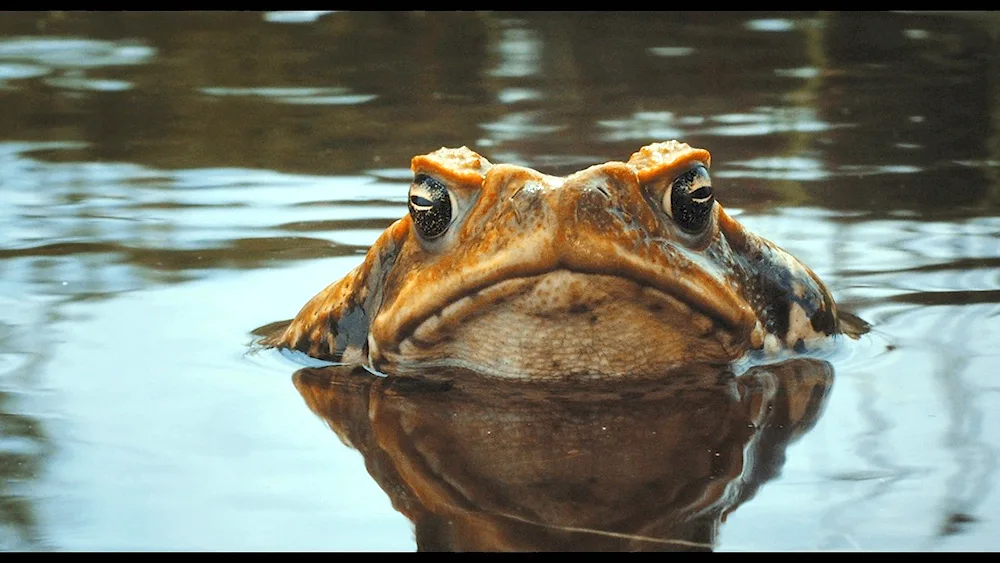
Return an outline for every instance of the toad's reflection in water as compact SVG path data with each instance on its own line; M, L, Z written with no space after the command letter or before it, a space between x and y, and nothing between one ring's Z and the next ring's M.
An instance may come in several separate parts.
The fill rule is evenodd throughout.
M394 506L414 523L418 550L711 550L719 526L729 512L754 495L757 488L780 472L787 444L812 427L822 409L834 377L830 364L805 357L752 369L737 377L725 367L689 367L658 381L620 381L613 385L521 384L454 375L451 379L378 378L359 368L340 366L301 369L294 376L294 383L312 411L324 419L344 443L360 451L372 476L389 495Z

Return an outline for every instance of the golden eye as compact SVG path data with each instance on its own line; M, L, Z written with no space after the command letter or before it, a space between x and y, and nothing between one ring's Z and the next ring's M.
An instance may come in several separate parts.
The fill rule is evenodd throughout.
M450 193L445 185L437 179L422 174L416 176L410 187L408 203L409 211L417 231L421 236L427 239L432 239L440 236L446 232L451 223L453 206Z
M707 170L704 166L698 165L686 171L673 180L669 188L664 194L662 204L665 211L682 230L692 233L701 232L709 222L714 201L714 197L711 185L711 180Z

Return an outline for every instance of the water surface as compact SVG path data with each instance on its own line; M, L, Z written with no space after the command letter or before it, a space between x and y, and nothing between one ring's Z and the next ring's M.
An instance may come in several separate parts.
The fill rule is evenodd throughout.
M301 366L278 354L247 354L252 328L292 316L313 293L354 267L382 229L404 214L409 158L445 146L468 146L490 158L561 175L606 160L623 160L645 143L677 138L711 150L717 197L745 226L796 254L828 283L840 303L873 324L873 332L823 359L832 379L803 433L780 440L765 478L744 477L743 487L709 543L718 550L996 550L1000 519L997 463L1000 395L996 377L1000 320L1000 22L993 13L598 14L494 13L5 13L0 19L0 297L0 548L23 550L413 550L417 547L411 515L396 509L357 447L344 445L303 391ZM588 544L585 531L554 547L650 548Z

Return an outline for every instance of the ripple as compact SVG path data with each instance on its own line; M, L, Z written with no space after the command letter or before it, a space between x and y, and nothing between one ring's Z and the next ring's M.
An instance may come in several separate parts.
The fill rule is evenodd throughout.
M531 88L502 88L497 95L498 101L503 104L511 104L526 101L532 101L542 99L543 95L539 90Z
M322 17L328 14L334 13L337 11L323 11L319 10L311 11L304 10L302 11L273 11L265 12L263 16L265 21L273 23L313 23Z
M74 76L57 77L48 78L43 81L47 84L59 88L72 90L105 92L124 91L132 88L132 83L127 81L103 79L96 79Z
M255 205L296 205L320 202L332 202L365 201L373 199L405 202L407 188L397 183L386 183L367 176L319 176L291 174L265 170L233 168L206 168L175 171L172 175L172 186L171 193L175 195L173 201L191 204L218 204L236 201L251 202Z
M105 41L90 39L58 37L20 37L0 41L0 61L24 61L47 67L62 69L73 68L92 68L112 66L135 65L148 63L156 53L155 49L136 40Z
M38 65L17 63L0 63L0 87L4 86L4 82L32 78L48 74L50 70L44 67Z
M495 48L498 64L492 69L487 70L488 75L500 78L516 78L533 76L540 73L542 67L540 56L542 49L542 39L535 30L518 27L519 23L511 21L512 27L503 30L500 38Z
M953 291L930 291L914 292L896 296L890 299L891 301L926 306L959 305L984 304L1000 304L1000 290L955 290Z
M783 32L795 30L795 21L783 18L763 18L746 21L744 28L755 31L776 32Z
M85 148L90 145L84 142L62 141L34 142L21 142L14 141L0 143L0 157L14 156L35 151L54 150L71 150Z
M366 170L365 174L369 175L377 179L410 184L413 178L413 171L409 168L396 167L398 168L383 168Z
M825 170L821 161L804 157L769 157L728 163L727 168L713 172L713 176L721 178L748 178L778 180L813 181L826 180L835 177L855 177L888 174L914 174L924 170L918 166L895 164L867 165L843 165L834 170Z
M695 52L695 49L691 47L652 47L648 49L649 53L655 56L666 57L678 57L687 56Z
M481 128L493 134L493 140L502 140L509 141L530 138L565 130L566 126L554 125L548 125L536 123L541 116L541 112L515 112L503 116L496 122L479 124Z
M672 112L637 112L628 118L615 120L602 120L597 122L598 126L612 131L601 135L602 140L613 142L633 140L662 139L673 139L684 138L687 133L683 126L692 124L692 120L679 117Z
M814 67L798 67L800 68L782 69L775 69L776 76L799 78L806 79L818 77L821 71Z
M749 170L738 170L726 169L713 174L718 177L735 178L745 177L803 181L813 181L826 179L830 177L829 171L825 170L822 162L816 159L805 157L770 157L732 162L729 166L745 168Z
M920 167L910 165L888 164L880 165L845 165L838 168L838 172L845 176L859 176L879 174L911 174L923 171L924 169Z
M281 98L277 101L288 104L296 104L305 105L309 104L324 105L360 105L376 99L378 95L370 94L357 94L355 95L306 96L300 97L292 96Z
M359 105L377 99L377 94L361 94L351 93L350 89L339 87L223 87L207 87L199 89L202 93L212 96L255 97L266 98L280 103L291 104L342 105Z
M783 122L761 122L749 124L713 127L701 131L702 134L737 137L763 136L778 133L806 133L823 132L833 129L830 125L820 121L787 121Z
M151 283L172 283L202 276L210 270L256 268L273 263L340 255L354 255L368 247L385 227L405 213L405 185L368 176L325 177L236 168L159 170L128 163L100 162L49 162L24 156L34 151L77 148L77 143L0 143L0 177L8 177L0 207L2 288L31 280L40 295L65 296L103 295L146 287ZM0 357L0 368L11 363Z
M905 37L909 39L920 40L926 39L930 37L930 33L928 31L921 29L912 28L910 29L905 29L901 32Z
M750 113L728 114L712 116L709 121L722 125L711 126L697 132L703 134L725 136L762 136L776 133L799 132L822 132L849 125L843 124L834 125L819 118L815 109L806 107L760 107Z

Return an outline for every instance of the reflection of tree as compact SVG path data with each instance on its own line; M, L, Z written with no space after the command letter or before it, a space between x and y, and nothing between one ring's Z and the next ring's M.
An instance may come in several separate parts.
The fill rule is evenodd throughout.
M822 145L817 145L834 176L818 200L829 208L860 209L878 217L908 209L927 217L965 216L970 208L995 210L997 183L984 181L992 167L983 165L996 154L990 147L991 132L990 117L995 111L996 39L990 36L997 23L993 16L964 19L958 15L930 15L914 17L904 14L837 13L828 17L822 43L828 72L816 104L824 119L846 125L821 136ZM981 19L982 27L970 22Z
M822 198L827 207L865 208L865 216L839 221L832 251L835 269L853 278L856 285L892 291L889 298L850 298L847 306L880 308L877 323L883 327L906 326L909 332L895 336L894 346L929 355L932 365L910 366L901 358L896 369L909 370L908 378L932 378L941 392L922 401L941 400L948 419L942 446L955 466L933 508L939 536L959 533L976 518L977 508L991 492L996 473L996 451L983 434L984 398L972 360L980 357L985 308L998 302L1000 291L984 289L980 277L1000 262L992 228L965 223L949 224L952 220L995 211L1000 200L1000 183L993 165L1000 157L998 142L1000 106L995 69L1000 20L993 14L905 17L899 15L838 13L827 16L823 47L829 76L816 103L827 120L843 119L856 125L823 137L827 161L837 174ZM836 503L822 518L832 531L828 547L841 547L833 534L856 535L865 524L856 516L867 507L892 506L919 462L895 451L900 415L885 406L894 394L877 383L884 374L872 372L859 379L858 420L864 421L864 431L856 438L855 453L869 465L872 474L858 477L860 492ZM858 249L867 248L877 236L881 247L900 254L887 260L858 259ZM892 225L891 236L871 233L888 227L877 225L880 218ZM890 217L904 210L917 214L913 221ZM911 165L912 174L892 174L890 168ZM884 80L897 84L893 96L885 96ZM930 537L921 549L933 548L940 538ZM931 334L916 329L934 320Z
M939 446L949 462L948 477L934 500L931 516L937 523L937 537L929 535L921 549L937 548L942 536L962 533L970 523L978 521L985 501L992 494L997 472L997 451L989 436L988 423L996 390L991 381L982 379L985 362L982 331L1000 301L1000 291L976 289L981 285L980 275L988 275L1000 262L1000 257L979 259L969 258L995 253L994 233L972 226L954 227L962 232L948 237L952 260L940 254L940 247L925 244L940 226L930 223L914 228L897 245L906 251L902 263L923 265L907 268L880 263L886 269L855 273L855 279L878 279L876 286L895 289L897 294L879 301L889 301L889 308L878 313L880 326L911 326L909 333L896 335L892 345L927 355L927 363L906 370L908 378L930 379L934 393L921 402L939 402L943 420ZM858 407L859 420L865 421L865 433L857 440L856 451L880 476L860 494L843 500L826 518L838 528L857 528L858 506L890 503L883 498L907 489L902 480L914 473L921 456L900 464L908 456L892 450L899 447L895 434L903 432L899 414L886 404L893 401L894 390L876 384L881 372L866 374ZM867 240L862 226L847 231L842 238ZM949 290L914 290L934 286L956 288ZM901 366L905 369L908 361L900 358Z
M38 392L38 384L34 377L43 361L44 338L24 339L20 332L31 319L18 308L4 302L6 313L16 312L19 325L7 324L7 320L0 320L0 549L36 549L45 546L35 515L31 485L40 475L51 452L51 444L41 421L33 414L25 414L25 400L33 398ZM47 320L42 316L43 323Z
M44 21L46 34L117 40L123 37L142 38L156 54L146 65L87 69L87 75L94 78L128 78L132 89L74 98L40 83L22 82L17 90L2 93L7 105L20 107L17 117L0 115L5 137L38 140L37 122L68 122L57 140L99 141L79 152L80 160L128 161L165 169L229 166L314 173L351 173L375 167L404 166L412 155L428 152L444 144L457 146L475 141L489 108L474 84L485 59L485 36L480 13L435 14L358 12L325 18L307 27L269 24L258 12L103 13L80 12L61 16L25 13L7 15L0 23L0 36L18 36ZM352 93L379 96L376 100L362 104L282 103L270 98L208 95L205 88L285 88L306 87L343 88Z
M812 360L793 360L781 364L755 368L740 376L712 367L693 366L651 381L574 384L533 384L488 380L466 373L435 373L431 381L374 377L359 368L339 367L300 370L293 378L308 407L325 420L341 439L363 453L370 473L390 497L395 507L414 522L419 550L669 550L710 549L724 517L780 472L786 445L811 427L820 413L833 378L829 364Z
M47 447L46 439L37 421L27 416L12 413L18 410L15 398L9 393L0 392L0 443L5 444L0 449L0 545L7 547L38 547L41 541L30 497L23 492L24 484L36 478L42 468Z

